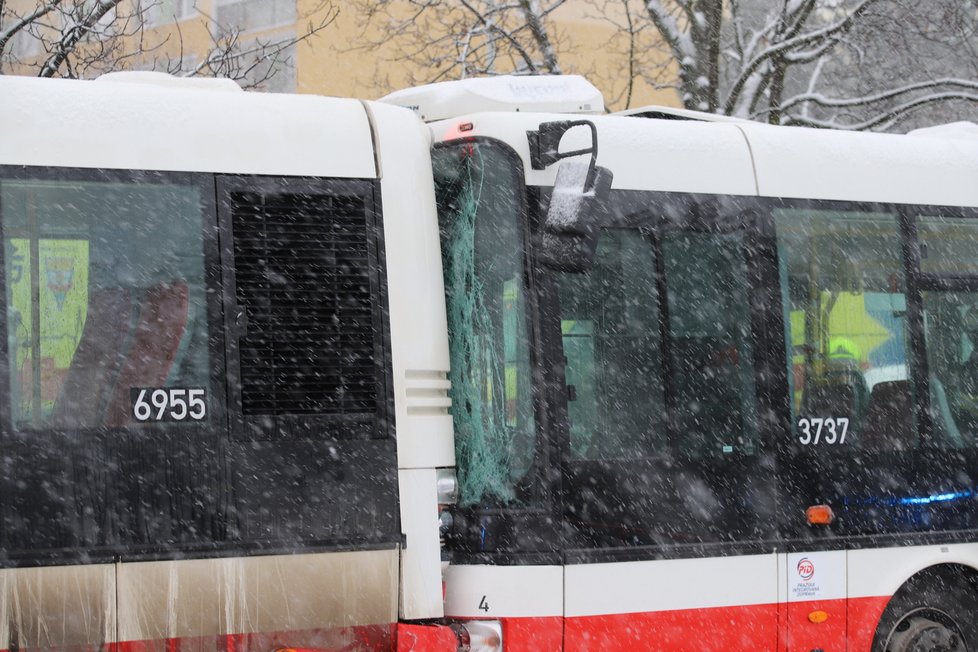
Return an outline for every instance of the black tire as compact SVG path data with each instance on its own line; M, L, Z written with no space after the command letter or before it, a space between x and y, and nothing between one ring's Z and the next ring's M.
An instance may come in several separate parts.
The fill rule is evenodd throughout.
M872 647L872 652L978 652L978 587L974 577L952 570L941 569L914 577L894 595L879 622Z

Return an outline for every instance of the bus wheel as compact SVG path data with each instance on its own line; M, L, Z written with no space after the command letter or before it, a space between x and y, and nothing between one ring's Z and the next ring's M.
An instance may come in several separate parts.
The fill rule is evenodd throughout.
M978 652L978 595L975 591L975 580L967 578L960 573L941 571L915 577L897 592L884 613L877 630L872 652Z

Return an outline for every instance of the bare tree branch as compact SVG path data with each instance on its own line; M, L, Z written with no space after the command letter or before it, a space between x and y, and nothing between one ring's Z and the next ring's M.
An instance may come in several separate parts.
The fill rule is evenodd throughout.
M759 68L762 64L776 57L787 54L791 50L827 40L851 28L853 22L873 4L880 0L860 0L859 4L841 20L822 28L810 32L798 33L782 41L774 43L754 56L752 60L745 63L741 72L729 91L724 108L725 113L732 113L738 102L742 91L748 80Z
M859 131L874 129L893 122L911 112L933 103L954 100L961 100L978 104L978 94L952 93L937 93L920 97L888 109L872 118L856 123L847 123L836 120L823 120L798 116L793 116L788 119L787 124L801 126L850 130Z
M292 53L296 44L318 35L335 21L340 9L329 0L322 0L307 9L308 22L304 27L281 35L251 39L245 44L236 26L222 26L210 16L198 11L192 19L203 24L211 38L210 47L201 52L191 52L193 63L187 56L182 25L178 20L169 25L151 19L162 6L163 0L44 0L29 13L22 15L13 12L7 2L0 5L0 63L15 72L51 76L79 77L132 68L149 68L183 76L202 75L223 75L236 80L244 87L260 87L274 77L280 69L292 65ZM27 43L33 43L40 56L18 56L12 49L13 37L20 33Z
M838 108L860 106L889 100L908 93L926 89L959 88L978 91L978 82L949 78L909 84L902 87L871 95L852 98L828 98L823 95L814 93L800 94L795 96L781 106L783 110L804 102L810 102L821 106Z
M122 0L97 0L82 21L69 28L58 43L54 53L45 61L38 74L41 77L52 77L58 70L79 42L92 31L99 21L119 4Z
M20 31L28 27L44 16L53 11L61 4L62 0L50 0L49 2L40 6L33 12L19 19L15 20L13 24L6 28L0 29L0 55L4 52L11 38ZM0 2L0 19L2 19L5 3Z

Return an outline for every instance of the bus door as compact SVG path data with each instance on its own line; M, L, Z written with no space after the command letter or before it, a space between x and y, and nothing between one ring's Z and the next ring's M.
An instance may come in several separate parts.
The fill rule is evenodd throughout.
M565 570L565 645L567 649L688 649L692 640L702 649L773 649L777 643L778 557L765 544L774 509L768 478L773 476L763 447L755 378L758 320L750 307L755 263L747 253L751 229L740 223L736 213L725 216L718 202L657 193L620 192L612 194L612 224L600 231L594 265L587 273L558 275L560 327L565 362L567 426L564 451L563 506L567 566Z
M916 508L914 496L921 490L919 469L932 464L921 448L918 405L927 399L926 390L915 378L917 364L911 348L911 310L898 214L880 207L823 202L778 202L773 208L787 349L788 395L782 404L790 409L791 428L780 435L779 493L782 503L781 526L787 545L787 633L789 650L844 650L848 640L870 636L886 602L878 595L866 595L846 581L856 554L853 537L911 532L926 526L927 515Z

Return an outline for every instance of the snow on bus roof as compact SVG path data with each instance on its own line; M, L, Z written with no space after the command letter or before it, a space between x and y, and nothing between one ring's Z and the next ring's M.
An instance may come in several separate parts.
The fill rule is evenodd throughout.
M97 168L212 172L219 173L371 178L377 175L369 120L363 104L357 100L250 92L227 92L230 88L224 80L170 80L140 73L109 77L104 82L0 76L0 164Z
M605 111L602 93L583 77L576 75L501 75L493 77L474 78L434 83L396 91L383 97L379 101L413 109L424 121L436 121L476 112L552 112L570 114L600 114Z

